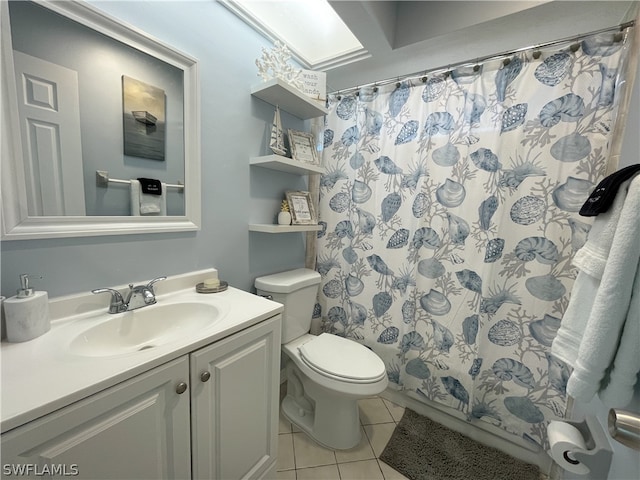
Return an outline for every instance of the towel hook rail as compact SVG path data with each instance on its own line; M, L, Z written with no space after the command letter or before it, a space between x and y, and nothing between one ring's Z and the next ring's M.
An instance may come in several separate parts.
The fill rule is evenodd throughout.
M130 185L130 180L124 180L120 179L110 178L108 171L98 170L96 172L96 186L101 187L107 188L109 185L109 183L113 183ZM174 188L179 190L184 191L184 183L179 180L177 184L165 184L167 188Z

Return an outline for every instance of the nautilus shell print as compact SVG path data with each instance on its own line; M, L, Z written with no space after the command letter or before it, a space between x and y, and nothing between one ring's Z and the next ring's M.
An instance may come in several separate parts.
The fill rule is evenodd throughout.
M585 105L582 97L573 93L569 93L550 102L545 105L540 112L539 116L540 122L544 127L551 127L557 124L561 121L570 122L574 122L578 120L584 115Z

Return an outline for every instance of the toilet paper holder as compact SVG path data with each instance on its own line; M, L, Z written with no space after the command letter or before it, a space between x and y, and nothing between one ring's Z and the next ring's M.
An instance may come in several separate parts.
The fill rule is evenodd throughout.
M584 439L587 450L578 450L570 452L564 452L565 460L570 463L578 462L589 468L591 478L606 479L610 469L613 453L612 448L607 435L602 426L595 416L586 416L584 420L578 421L564 420L564 422L576 428L580 433Z

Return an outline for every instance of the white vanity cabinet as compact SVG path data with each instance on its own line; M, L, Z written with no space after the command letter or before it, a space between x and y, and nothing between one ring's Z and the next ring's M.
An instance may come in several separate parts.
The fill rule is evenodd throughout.
M3 476L13 475L8 469L29 465L32 469L27 476L35 477L46 464L56 468L59 476L77 471L78 478L120 479L254 479L274 477L277 452L280 343L280 314L97 393L3 434L1 439ZM64 378L51 380L65 382Z
M179 383L188 381L189 375L188 357L184 356L170 362L2 435L2 453L3 475L10 476L10 471L4 469L31 466L59 468L56 478L77 468L78 478L113 479L133 479L190 478L190 459L189 396L188 389L182 394L175 393ZM36 472L30 470L28 477L36 478ZM64 378L51 380L65 382Z
M190 354L192 397L191 412L192 454L193 478L204 479L275 478L275 464L277 453L280 345L280 316Z

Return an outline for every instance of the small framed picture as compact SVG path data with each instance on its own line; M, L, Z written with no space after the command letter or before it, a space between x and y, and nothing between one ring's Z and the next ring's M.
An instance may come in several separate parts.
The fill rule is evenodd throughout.
M320 165L320 159L316 147L315 139L311 133L304 132L288 129L288 137L293 160L295 160L315 165Z
M292 224L315 225L318 223L317 218L309 192L303 191L287 191L286 194L287 201L289 205L292 218Z

